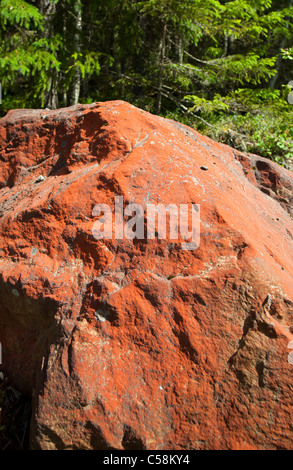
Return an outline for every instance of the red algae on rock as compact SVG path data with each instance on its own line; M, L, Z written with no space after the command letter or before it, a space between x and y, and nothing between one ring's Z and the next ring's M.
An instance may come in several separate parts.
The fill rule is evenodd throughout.
M33 396L30 445L32 449L199 449L293 449L292 405L293 367L288 358L288 345L293 339L293 178L291 172L261 157L242 153L216 142L181 124L152 115L122 101L75 106L54 111L40 110L13 110L0 120L1 155L0 172L0 338L3 354L2 369L19 390ZM92 214L95 204L113 205L116 196L122 196L125 204L200 204L200 243L196 250L182 250L180 241L164 239L95 239L92 230L97 217Z

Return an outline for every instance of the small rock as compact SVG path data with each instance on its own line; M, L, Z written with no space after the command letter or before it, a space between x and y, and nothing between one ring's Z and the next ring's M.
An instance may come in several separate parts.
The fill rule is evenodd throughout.
M32 257L36 255L38 252L38 248L34 247L31 249L31 255Z
M95 314L96 320L97 318L100 322L104 322L106 321L109 314L109 312L105 311L105 312L101 310L97 310L95 313Z
M45 180L45 177L41 175L39 176L38 177L35 181L35 183L37 183Z

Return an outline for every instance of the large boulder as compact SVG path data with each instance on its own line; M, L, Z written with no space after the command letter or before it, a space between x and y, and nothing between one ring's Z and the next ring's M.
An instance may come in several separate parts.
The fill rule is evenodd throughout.
M292 411L293 361L289 351L293 344L293 180L291 172L263 158L243 153L216 142L181 124L149 114L121 101L76 106L57 110L11 110L0 122L0 339L2 347L2 369L18 389L32 396L31 449L293 449ZM147 204L194 205L200 218L200 243L185 250L182 238L159 237L149 238L114 237L114 219L112 239L98 236L94 229L99 221L96 205L107 204L112 210L117 196L123 197L124 208L133 202L145 208Z

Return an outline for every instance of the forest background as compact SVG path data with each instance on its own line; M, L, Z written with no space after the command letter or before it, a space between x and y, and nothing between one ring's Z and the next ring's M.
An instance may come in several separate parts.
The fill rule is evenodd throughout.
M288 168L293 168L293 80L293 0L144 0L52 0L0 0L0 80L2 87L2 102L0 106L0 116L5 115L10 108L45 108L54 109L81 103L115 100L124 100L149 112L179 121L192 127L218 141L226 143L240 150L258 154L273 160Z

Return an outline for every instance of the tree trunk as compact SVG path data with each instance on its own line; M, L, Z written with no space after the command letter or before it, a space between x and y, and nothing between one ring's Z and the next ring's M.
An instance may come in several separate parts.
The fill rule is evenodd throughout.
M179 35L177 41L177 45L178 61L179 65L182 65L183 63L184 57L184 53L183 40L181 35Z
M56 13L56 3L49 0L40 0L40 13L45 17L44 25L44 29L41 35L45 38L49 38L54 35L53 18ZM58 109L58 84L59 80L58 73L54 70L51 69L49 72L50 76L49 81L49 88L44 97L44 106L51 109Z
M54 76L52 76L50 82L51 82L50 89L46 97L45 102L45 107L51 109L57 109L59 105L58 99L57 82L56 77Z
M271 79L269 85L270 89L273 90L275 89L276 85L279 75L281 64L281 56L279 55L276 62L276 73ZM285 48L287 40L287 38L285 37L281 39L280 50ZM291 7L293 4L293 0L289 0L289 5L287 6ZM288 21L291 21L289 20L291 19L287 18Z
M70 95L70 105L74 105L78 103L80 94L81 80L81 76L80 69L77 67L75 71L72 83L72 87Z
M162 35L160 43L160 48L159 67L158 88L158 89L155 114L159 115L161 111L162 92L163 90L163 78L165 53L166 43L167 22L165 17L163 23Z
M80 38L82 27L82 6L80 0L76 0L74 7L75 28L74 39L74 46L75 52L80 52L81 49ZM80 68L76 65L72 83L69 104L74 105L78 103L80 94L81 84L81 73Z
M234 51L234 44L235 36L234 34L228 35L230 34L225 34L224 43L224 52L223 57L227 57L228 55L232 55Z

